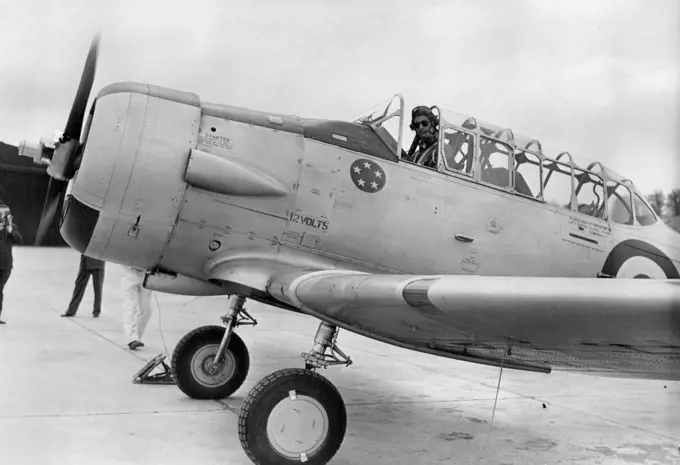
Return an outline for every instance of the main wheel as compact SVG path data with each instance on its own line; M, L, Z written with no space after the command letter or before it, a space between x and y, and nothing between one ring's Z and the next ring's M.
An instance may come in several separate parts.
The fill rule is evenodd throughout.
M261 380L250 392L241 407L238 426L240 442L245 452L254 463L261 465L279 465L304 463L308 465L324 465L337 453L343 441L347 424L345 404L339 392L327 379L312 371L303 369L284 369L271 374Z
M245 380L249 370L249 355L246 345L236 333L232 333L222 358L216 367L211 366L225 331L224 327L211 325L200 327L186 334L178 343L173 353L171 364L172 373L178 387L189 397L199 399L222 399L230 396L240 387Z

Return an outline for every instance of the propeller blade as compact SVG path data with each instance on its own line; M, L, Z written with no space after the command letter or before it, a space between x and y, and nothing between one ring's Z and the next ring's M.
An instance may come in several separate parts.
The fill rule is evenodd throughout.
M80 163L81 155L80 137L87 109L87 105L95 76L100 37L97 33L92 41L85 63L78 88L68 118L63 135L54 147L47 171L50 177L47 191L35 240L35 245L39 246L44 239L49 229L54 223L61 199L66 190L68 179L72 178Z
M64 132L64 137L72 139L79 140L81 133L84 119L87 108L87 104L92 87L95 75L99 44L100 38L98 34L93 38L81 77L80 83L74 100Z
M67 182L58 180L53 178L50 178L39 225L36 235L34 246L39 246L46 236L47 232L54 222L62 193L66 190Z

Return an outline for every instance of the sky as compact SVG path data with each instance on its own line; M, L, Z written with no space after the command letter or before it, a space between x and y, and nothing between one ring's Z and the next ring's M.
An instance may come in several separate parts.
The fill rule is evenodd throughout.
M16 144L25 139L36 141L63 130L92 36L101 31L100 56L92 95L111 82L136 81L197 93L202 100L307 117L347 120L400 92L405 98L407 110L418 104L435 105L510 129L515 133L540 140L545 153L553 156L567 150L583 168L591 161L600 161L622 175L631 178L642 193L680 188L680 3L675 0L441 0L437 1L363 0L190 0L0 0L0 141Z

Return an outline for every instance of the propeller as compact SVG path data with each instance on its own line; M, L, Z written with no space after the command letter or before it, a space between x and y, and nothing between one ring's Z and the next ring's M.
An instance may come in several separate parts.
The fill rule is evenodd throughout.
M80 138L89 98L95 75L99 44L99 35L96 35L92 41L77 90L63 134L58 138L53 148L41 143L38 149L41 160L49 160L47 172L50 177L35 241L36 246L41 244L47 232L54 222L60 201L65 193L68 182L74 175L80 164L82 146ZM26 142L20 148L20 155L25 150Z

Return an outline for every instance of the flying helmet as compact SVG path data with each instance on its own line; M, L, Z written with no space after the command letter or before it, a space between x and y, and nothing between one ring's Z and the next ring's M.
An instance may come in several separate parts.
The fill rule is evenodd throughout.
M436 131L437 129L438 131L439 119L432 110L434 107L421 106L413 107L410 127L411 131L416 129L412 121L418 116L423 116L427 117L430 122Z

